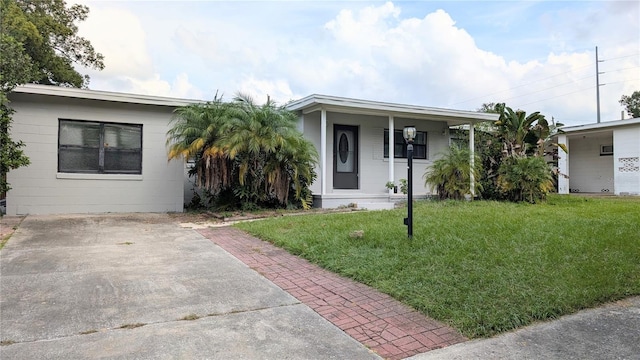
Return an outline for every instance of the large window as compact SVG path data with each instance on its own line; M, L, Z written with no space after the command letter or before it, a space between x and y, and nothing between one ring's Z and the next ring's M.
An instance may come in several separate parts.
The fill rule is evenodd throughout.
M61 120L59 122L58 155L58 172L85 173L142 174L142 124L126 124L68 120Z
M417 159L427 159L427 132L417 131L413 145L413 157ZM403 137L402 130L394 130L394 158L407 158L407 144ZM384 157L389 158L389 133L388 129L384 129Z

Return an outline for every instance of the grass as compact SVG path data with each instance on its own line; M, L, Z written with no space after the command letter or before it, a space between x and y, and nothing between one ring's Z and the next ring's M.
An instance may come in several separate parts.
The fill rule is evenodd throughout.
M640 293L640 198L586 198L570 196L551 196L546 203L537 205L489 202L418 202L414 208L414 239L408 241L403 220L406 210L328 214L274 218L261 221L237 224L237 227L330 270L369 285L411 306L429 316L449 324L470 338L487 337L541 320L545 320ZM362 231L362 237L349 236L355 231Z

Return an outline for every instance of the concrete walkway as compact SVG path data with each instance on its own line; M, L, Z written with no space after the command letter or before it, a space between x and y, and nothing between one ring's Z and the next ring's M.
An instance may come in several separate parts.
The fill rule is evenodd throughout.
M129 214L123 215L27 216L0 253L0 359L89 359L93 358L144 359L375 359L379 357L290 295L193 230L181 228L166 214Z

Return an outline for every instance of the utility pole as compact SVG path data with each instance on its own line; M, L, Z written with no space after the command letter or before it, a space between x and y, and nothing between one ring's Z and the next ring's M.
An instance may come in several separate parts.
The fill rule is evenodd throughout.
M598 55L598 48L596 45L595 49L596 67L596 89L597 111L597 123L601 123L600 106L600 94L599 90L600 86L604 85L606 84L600 84L599 81L599 75L605 73L603 72L599 72L599 62L604 62L601 60L599 60Z

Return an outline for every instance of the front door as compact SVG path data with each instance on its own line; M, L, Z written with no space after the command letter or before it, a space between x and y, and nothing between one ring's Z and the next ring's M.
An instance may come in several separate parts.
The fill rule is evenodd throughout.
M338 125L334 125L334 129L333 172L333 187L336 189L358 189L358 127L354 126Z

